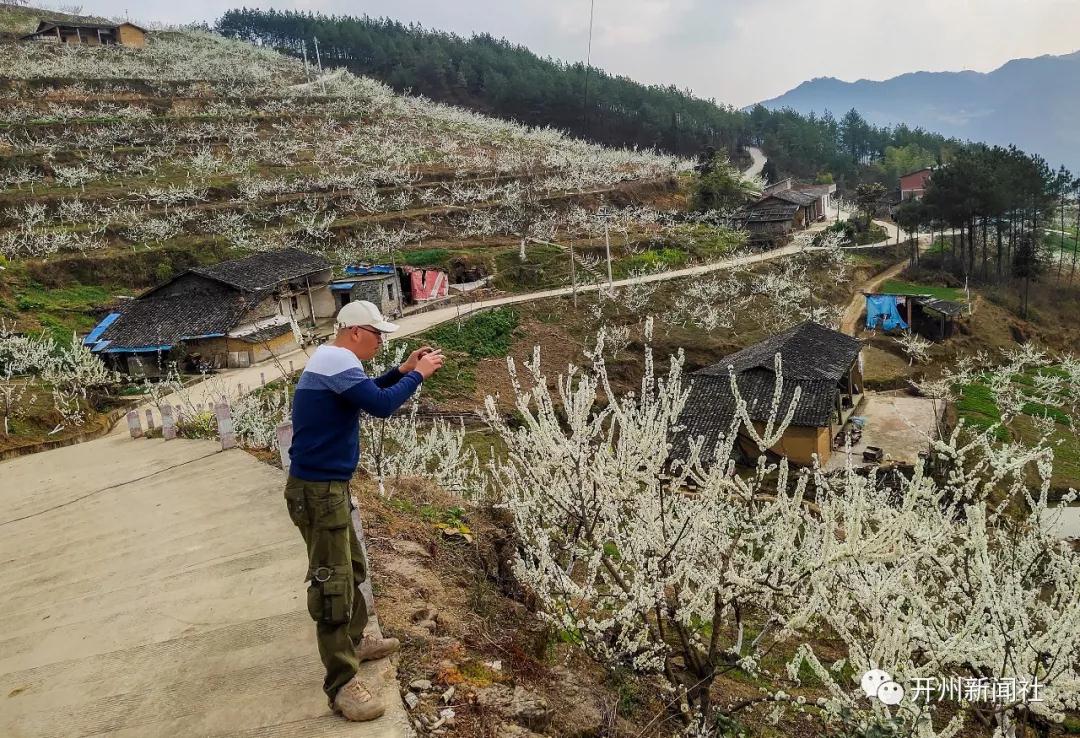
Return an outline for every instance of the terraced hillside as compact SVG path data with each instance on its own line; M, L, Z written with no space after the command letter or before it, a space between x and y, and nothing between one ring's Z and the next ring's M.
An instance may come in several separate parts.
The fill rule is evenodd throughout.
M22 329L87 330L97 310L120 294L131 294L195 265L288 246L326 253L336 265L376 260L448 266L483 263L501 289L522 290L566 282L570 264L562 248L571 239L583 246L586 268L607 229L621 273L714 258L739 244L738 235L665 212L681 204L679 175L690 163L649 152L606 149L569 138L555 130L527 128L391 92L380 84L339 71L317 78L299 60L199 31L151 32L146 48L74 48L9 41L0 43L0 199L0 317Z

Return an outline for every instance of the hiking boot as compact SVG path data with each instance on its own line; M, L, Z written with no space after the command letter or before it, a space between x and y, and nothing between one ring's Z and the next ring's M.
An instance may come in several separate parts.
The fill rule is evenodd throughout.
M395 638L383 638L365 634L356 650L357 658L361 662L379 659L387 656L398 651L400 647L400 641Z
M333 708L336 712L340 712L347 720L357 722L373 720L383 715L385 707L382 701L368 689L366 685L355 675L348 683L339 689L334 699Z

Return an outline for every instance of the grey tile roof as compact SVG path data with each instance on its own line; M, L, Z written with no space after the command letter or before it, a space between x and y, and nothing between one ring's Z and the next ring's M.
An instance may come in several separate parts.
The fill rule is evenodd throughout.
M244 293L223 285L208 282L207 289L166 297L149 297L126 302L120 309L121 315L104 332L98 340L109 341L108 349L131 348L161 345L176 345L181 339L208 334L223 334L235 326L244 313L251 309L265 297L267 293Z
M747 404L747 412L751 420L763 422L769 420L776 383L773 358L779 352L782 363L783 383L779 404L779 414L783 415L793 400L796 387L801 387L801 394L792 419L793 426L821 427L830 424L840 393L839 384L857 359L861 345L856 339L808 321L733 354L690 375L691 388L680 419L683 429L674 439L674 455L685 453L690 439L704 435L706 449L714 448L722 434L728 433L736 414L735 399L730 386L729 366L733 367L740 395ZM708 456L705 463L714 463L718 460Z
M799 207L798 205L783 203L772 203L767 205L756 206L744 212L743 217L747 223L766 222L776 222L792 220Z
M837 381L845 376L861 350L861 344L857 339L810 321L806 321L783 332L728 356L715 364L701 369L698 373L728 376L727 365L733 365L737 374L756 368L773 372L775 355L780 353L784 378Z
M819 199L821 195L816 195L812 193L793 190L785 190L772 193L758 202L764 202L770 199L777 199L801 206L809 206Z
M197 285L180 293L167 296L162 292L180 279L185 279L184 275L148 291L141 297L122 306L120 317L105 330L99 340L109 341L108 349L161 345L174 345L184 338L212 334L223 334L234 328L243 314L268 297L275 285L331 268L331 263L324 257L292 248L258 254L209 266L193 268L184 274L198 275Z
M836 192L836 184L816 184L814 185L797 185L793 188L800 192L811 194L817 197L821 197Z
M253 332L240 337L238 339L249 344L261 343L286 334L291 332L292 328L290 324L281 324L277 325L271 325L257 330Z
M211 266L192 268L192 272L244 290L252 291L270 288L280 283L300 278L332 267L331 262L321 255L313 254L294 248L287 248L282 250L262 252L243 258L224 262Z

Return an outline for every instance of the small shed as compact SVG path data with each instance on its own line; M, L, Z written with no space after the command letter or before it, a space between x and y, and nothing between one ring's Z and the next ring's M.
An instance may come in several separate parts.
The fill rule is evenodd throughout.
M141 27L128 22L118 24L89 22L78 22L70 20L40 20L37 30L21 39L50 43L93 46L108 45L119 45L140 48L145 46L147 31Z
M923 294L866 293L867 307L867 328L878 328L878 317L890 313L894 316L891 322L887 317L881 321L881 327L887 331L895 329L910 330L930 340L943 341L960 331L960 324L971 315L970 306L966 303L943 299Z
M740 226L748 232L752 242L760 245L784 239L790 235L795 228L795 218L799 209L797 205L784 202L766 204L760 204L743 211L736 219Z
M337 310L354 300L366 300L376 305L385 317L398 317L403 314L404 305L401 282L396 269L389 265L376 265L372 266L346 266L345 271L348 276L330 283Z

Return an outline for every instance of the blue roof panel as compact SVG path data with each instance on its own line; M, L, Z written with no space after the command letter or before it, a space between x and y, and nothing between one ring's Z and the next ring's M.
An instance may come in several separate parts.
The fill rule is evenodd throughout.
M110 313L92 329L90 333L83 340L84 345L88 345L96 343L101 334L120 316L120 313Z

